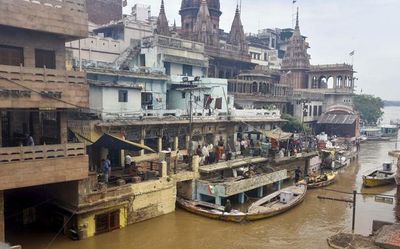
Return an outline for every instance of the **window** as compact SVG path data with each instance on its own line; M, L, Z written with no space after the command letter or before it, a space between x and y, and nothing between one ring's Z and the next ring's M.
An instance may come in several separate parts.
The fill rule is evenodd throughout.
M146 65L146 58L145 54L140 54L140 66L145 67Z
M118 99L119 97L119 102L128 102L128 91L126 90L119 90L119 95Z
M184 92L182 92L182 99L185 99L186 97L186 93Z
M322 114L322 106L319 106L318 111L318 116L321 116Z
M217 109L221 110L222 108L222 97L218 98L215 100L215 109Z
M192 75L193 73L193 67L190 65L183 65L183 75L186 76L194 76Z
M169 62L164 62L164 66L166 74L167 75L171 75L171 63Z
M56 69L55 51L36 49L35 50L35 64L36 68L43 68L45 67L51 69Z
M120 227L120 211L118 210L116 211L107 213L99 215L96 215L95 218L96 234L99 234L107 232L121 228Z
M314 106L313 109L313 116L317 116L318 114L318 106Z
M0 45L0 64L4 65L17 66L24 65L23 48L18 47L6 46Z

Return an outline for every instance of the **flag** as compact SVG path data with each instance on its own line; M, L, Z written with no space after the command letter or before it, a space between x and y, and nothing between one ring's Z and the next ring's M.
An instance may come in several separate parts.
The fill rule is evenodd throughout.
M351 56L354 56L355 55L355 51L354 50L348 54Z

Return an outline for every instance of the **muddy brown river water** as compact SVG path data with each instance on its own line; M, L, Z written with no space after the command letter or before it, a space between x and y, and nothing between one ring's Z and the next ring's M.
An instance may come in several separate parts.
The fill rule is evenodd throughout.
M309 190L305 202L285 214L262 221L244 224L233 224L216 221L193 215L179 209L174 213L130 226L124 229L81 241L72 241L64 237L58 237L49 248L62 249L162 249L168 248L189 249L219 249L223 248L238 249L274 248L278 249L299 248L309 248L322 249L329 248L326 242L327 237L341 231L351 231L352 208L348 203L317 199L317 195L343 198L352 196L332 192L325 190ZM341 170L337 182L328 188L349 192L355 189L361 193L384 194L395 194L395 187L391 186L372 189L363 189L361 176L372 169L380 168L382 163L391 160L387 153L390 150L394 149L395 141L390 142L363 143L358 162L345 169ZM356 220L356 232L366 235L370 233L373 219L394 222L394 205L375 202L374 196L358 196ZM26 235L21 235L15 238L16 242L23 245L23 249L46 249L54 234L38 233Z

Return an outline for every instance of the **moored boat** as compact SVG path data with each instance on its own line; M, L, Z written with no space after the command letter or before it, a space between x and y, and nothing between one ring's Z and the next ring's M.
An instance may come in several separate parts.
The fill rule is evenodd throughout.
M392 171L392 164L390 163L387 163L383 164L383 170L376 170L369 174L363 176L363 185L366 187L375 187L392 184L395 183L395 175L396 173Z
M307 179L309 180L304 180L298 183L304 184L307 184L308 189L320 188L333 184L336 180L337 174L339 173L335 172L329 172L331 173L326 173L318 176L316 177L311 177Z
M272 217L285 212L293 208L303 202L305 198L307 190L307 185L303 184L299 184L295 186L291 186L275 192L253 203L248 209L246 220L252 221Z
M298 184L300 185L288 187L273 193L253 203L248 209L247 213L239 211L234 209L229 212L225 212L225 207L223 206L201 201L192 200L188 200L178 197L177 200L177 204L182 208L189 212L209 218L225 221L233 222L254 221L271 217L281 214L298 205L305 199L307 188L307 186L303 184Z
M246 214L234 209L229 212L225 212L225 207L220 205L202 201L191 200L187 200L179 197L177 197L177 202L178 206L185 210L195 214L203 216L209 218L219 220L233 222L241 222L245 220Z

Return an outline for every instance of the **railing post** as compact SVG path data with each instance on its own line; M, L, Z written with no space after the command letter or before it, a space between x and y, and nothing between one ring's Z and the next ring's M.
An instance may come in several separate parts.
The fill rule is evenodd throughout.
M23 145L20 145L20 149L19 147L20 153L20 160L23 161L24 161L24 154L23 149Z

